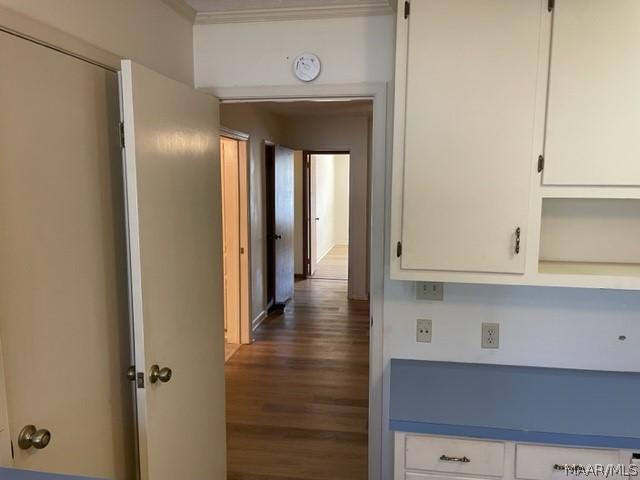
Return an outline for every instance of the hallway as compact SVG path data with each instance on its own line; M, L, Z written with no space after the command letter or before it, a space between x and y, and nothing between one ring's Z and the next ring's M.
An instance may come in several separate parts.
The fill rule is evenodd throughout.
M348 265L349 245L335 245L318 263L312 278L317 279L348 280Z
M228 480L365 480L367 476L368 366L368 302L346 300L347 281L305 280L296 283L294 300L287 307L284 314L268 317L256 332L256 344L241 347L226 365Z

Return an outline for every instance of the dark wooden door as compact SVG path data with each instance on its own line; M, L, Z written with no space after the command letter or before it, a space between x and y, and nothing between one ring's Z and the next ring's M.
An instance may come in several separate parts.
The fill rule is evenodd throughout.
M275 304L283 304L292 298L294 285L294 159L293 150L276 145L274 159L274 210L275 265Z

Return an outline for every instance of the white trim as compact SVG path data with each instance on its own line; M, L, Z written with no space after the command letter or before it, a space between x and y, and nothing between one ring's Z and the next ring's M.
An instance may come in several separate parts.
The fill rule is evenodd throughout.
M267 314L265 310L262 310L252 321L252 331L259 327L266 318Z
M188 4L183 0L160 0L167 5L173 10L191 23L193 24L195 22L197 14L196 10L194 9Z
M88 62L115 72L120 71L120 58L105 50L51 26L4 7L0 7L0 31L20 37L43 46Z
M125 147L121 150L123 154L125 197L125 205L129 276L129 298L134 350L134 363L136 372L144 375L147 370L145 359L142 289L141 256L138 203L136 149L134 119L132 61L122 59L120 72L121 120L124 124ZM146 388L136 388L136 409L139 471L141 479L148 479L148 434L145 428L148 422L146 403Z
M369 367L369 461L368 476L369 480L382 480L383 394L383 314L384 266L387 249L385 245L385 195L387 178L386 174L390 157L390 132L387 121L387 112L391 107L388 103L388 83L366 83L364 84L270 86L248 87L227 87L223 88L207 87L201 89L217 96L222 102L262 100L269 101L284 99L353 98L368 98L373 100L371 172L371 192L370 196L371 222L370 240L371 244L370 261L370 313L371 317Z
M262 9L251 9L220 11L198 12L195 17L195 24L243 23L294 20L303 20L363 16L376 16L393 14L394 10L388 2L384 1L370 2L369 3L354 5L312 6Z
M250 136L246 133L235 130L222 126L220 126L220 136L229 138L240 141L248 141Z
M316 263L318 263L323 260L336 245L335 243L333 244L332 244L320 255L318 257L316 261Z

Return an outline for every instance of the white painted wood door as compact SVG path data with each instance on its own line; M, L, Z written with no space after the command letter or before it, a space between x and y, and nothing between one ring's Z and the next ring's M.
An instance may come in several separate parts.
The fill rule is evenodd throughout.
M636 0L557 0L554 12L545 155L544 183L559 185L640 185L640 56L637 49L640 44L640 3Z
M220 143L222 203L223 241L224 298L224 312L226 339L229 343L240 343L240 208L239 181L239 144L237 140L221 137Z
M401 265L403 269L514 273L524 273L525 244L522 240L519 254L515 253L517 227L524 241L528 217L530 182L534 156L532 150L537 82L542 79L538 70L541 20L546 11L546 0L419 0L412 2L409 19L408 62L406 93L406 123L404 157Z
M293 150L277 145L275 149L275 232L276 236L275 245L275 271L276 275L275 290L275 302L279 304L285 303L293 297L294 283L294 244L293 240L294 230L294 169Z
M310 246L310 275L313 276L317 267L317 230L319 219L317 208L317 201L316 197L317 193L317 160L315 155L309 155L309 202L310 220L309 224Z
M225 479L224 345L223 322L221 204L219 149L219 111L216 99L127 60L122 62L122 87L125 140L125 160L136 370L145 383L136 387L141 480ZM172 378L167 382L150 383L150 372L153 365L172 368Z
M123 480L135 479L132 387L125 374L131 361L127 301L126 248L121 154L118 133L118 79L116 73L0 31L0 305L0 333L5 376L10 438L14 443L15 468ZM18 448L17 438L22 428L30 424L51 431L51 443L41 450ZM4 436L3 449L8 447Z

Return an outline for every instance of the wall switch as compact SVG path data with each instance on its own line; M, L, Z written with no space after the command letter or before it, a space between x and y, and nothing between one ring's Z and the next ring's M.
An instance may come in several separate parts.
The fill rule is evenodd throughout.
M443 283L439 282L416 282L416 300L422 300L443 301Z
M481 342L482 348L489 349L495 349L499 348L499 323L482 323L482 337Z
M431 343L432 339L432 319L417 319L416 341L422 343Z

